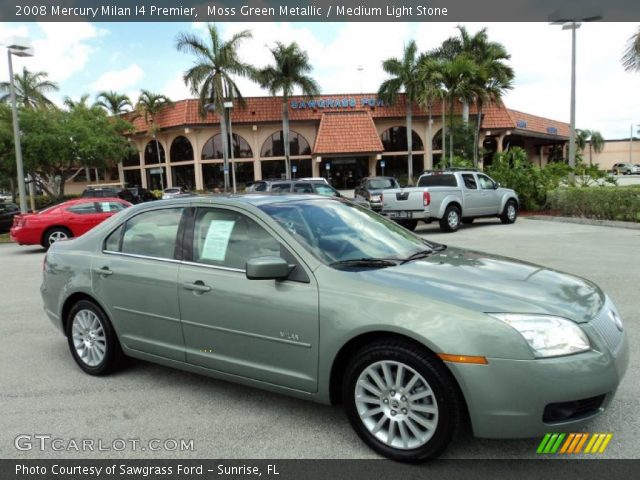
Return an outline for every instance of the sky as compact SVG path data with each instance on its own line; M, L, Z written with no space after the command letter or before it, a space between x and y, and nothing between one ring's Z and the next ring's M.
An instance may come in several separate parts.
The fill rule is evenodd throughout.
M61 89L50 97L59 104L66 96L77 100L84 92L94 96L103 89L127 93L135 101L141 88L164 94L175 100L193 97L182 80L183 73L192 63L194 58L175 49L175 40L178 33L189 32L204 36L205 23L0 23L0 45L15 35L30 38L35 50L35 57L14 59L14 72L25 66L31 71L46 71ZM386 77L380 65L384 59L401 55L405 44L414 38L421 52L429 50L456 33L456 24L445 23L219 23L224 38L242 29L249 29L254 37L243 44L240 53L242 60L260 67L270 63L269 47L277 41L288 42L295 41L307 51L322 92L328 94L374 92ZM631 125L640 124L640 73L626 73L619 61L629 37L638 30L638 23L585 23L577 32L577 93L576 128L599 130L607 139L628 138ZM571 32L545 23L464 23L471 32L487 27L490 40L501 42L512 56L511 63L516 75L513 89L503 99L508 108L569 122L570 85ZM243 96L269 95L257 85L241 78L238 82ZM0 80L8 79L8 64L4 60L0 64Z

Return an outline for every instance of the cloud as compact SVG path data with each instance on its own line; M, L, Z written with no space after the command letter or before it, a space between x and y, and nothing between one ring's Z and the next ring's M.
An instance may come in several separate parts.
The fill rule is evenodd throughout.
M168 81L166 83L162 89L162 93L168 97L173 101L191 98L193 97L189 89L184 83L182 73L178 73L180 74L176 75Z
M115 91L121 91L139 82L144 77L144 71L138 64L133 64L128 67L118 70L112 70L104 73L97 78L89 87L94 92L114 90Z

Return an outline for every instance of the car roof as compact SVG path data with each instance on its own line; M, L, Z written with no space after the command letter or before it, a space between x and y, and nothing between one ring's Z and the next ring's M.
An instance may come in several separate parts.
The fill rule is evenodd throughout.
M113 201L123 203L124 201L123 199L116 197L82 197L84 198L71 199L56 205L51 206L60 206L71 205L79 203L99 203L107 201Z
M210 204L220 204L232 206L252 206L259 207L263 205L282 203L289 203L312 200L321 200L328 201L339 200L338 198L328 197L323 195L291 193L286 192L284 193L272 193L268 194L258 193L230 194L210 194L192 195L146 203L137 205L133 208L137 210L156 207L159 205L167 206L171 205Z

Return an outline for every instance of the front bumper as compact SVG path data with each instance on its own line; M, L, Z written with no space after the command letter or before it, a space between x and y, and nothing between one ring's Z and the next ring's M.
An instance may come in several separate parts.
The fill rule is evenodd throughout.
M489 358L487 365L447 363L457 380L467 403L474 435L485 438L529 438L556 431L572 431L604 411L611 402L628 366L629 358L627 338L623 331L618 333L614 343L611 330L602 328L603 321L595 320L581 325L591 340L593 349L587 352L568 356L533 360L517 360ZM574 415L560 420L543 420L547 407L547 418L557 403L568 405L587 405L591 408L578 409ZM603 397L600 401L594 401L594 397Z

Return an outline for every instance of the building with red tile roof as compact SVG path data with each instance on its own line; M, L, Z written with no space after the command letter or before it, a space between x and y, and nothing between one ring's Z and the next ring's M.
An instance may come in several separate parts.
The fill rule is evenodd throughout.
M386 175L395 175L404 181L407 171L406 104L404 95L399 95L395 104L386 104L374 94L340 94L319 96L312 99L304 97L291 97L287 106L289 111L291 160L298 177L327 175L337 188L351 188L363 177L381 173L383 160ZM184 186L190 189L207 190L220 186L223 178L223 160L220 130L220 115L202 110L197 99L185 99L165 107L153 120L155 137L151 136L151 121L148 125L143 116L125 115L135 126L130 138L140 153L124 161L120 168L121 181L158 189L168 186ZM239 187L261 178L280 178L285 172L282 127L282 97L247 97L241 102L235 99L230 117L234 143L232 154L233 172ZM489 104L482 109L480 142L486 153L483 159L485 164L491 161L493 153L514 146L521 146L527 150L530 160L541 165L546 163L551 149L563 148L568 140L569 124L510 109L503 105ZM438 103L432 107L431 115L423 108L413 105L412 144L414 173L432 168L440 162L443 152L441 143L442 105ZM469 122L475 126L478 112L472 104ZM457 118L462 114L461 104L456 102L453 113Z

